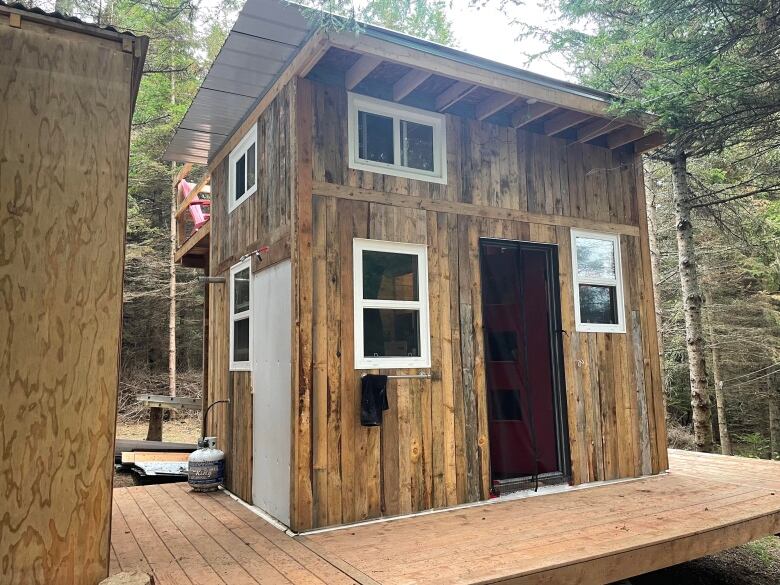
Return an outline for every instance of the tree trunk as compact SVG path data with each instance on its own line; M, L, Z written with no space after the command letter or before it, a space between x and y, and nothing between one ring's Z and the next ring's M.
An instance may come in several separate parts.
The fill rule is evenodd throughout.
M158 407L152 407L150 410L149 425L146 440L149 441L162 441L163 417L163 409Z
M177 241L177 228L176 215L178 200L177 186L173 185L171 195L170 228L169 284L169 303L168 346L169 396L176 396L176 268L175 257ZM171 71L171 105L174 106L176 102L175 93L175 73ZM173 184L176 176L176 163L171 161L171 180ZM172 62L172 70L176 68Z
M664 406L666 409L667 393L664 371L663 331L662 320L662 306L660 286L660 276L661 272L660 261L660 255L657 237L657 228L655 198L653 193L652 200L647 202L646 209L648 224L648 231L649 247L651 259L651 268L654 297L654 308L656 316L656 324L659 360L661 371L661 376L664 386L663 391ZM652 188L647 192L654 193ZM650 176L646 172L644 176Z
M687 161L685 153L677 153L672 163L678 254L678 262L686 330L686 339L690 378L691 400L694 436L697 451L710 452L713 446L710 403L707 382L702 315L702 300L698 279L690 204L691 196L687 172Z
M710 291L704 288L705 303L708 309L708 317L707 322L710 341L713 374L716 403L716 407L719 436L722 455L733 455L730 436L728 428L725 410L725 398L723 390L723 380L720 366L721 362L720 350L715 336L713 322L712 313L714 305Z

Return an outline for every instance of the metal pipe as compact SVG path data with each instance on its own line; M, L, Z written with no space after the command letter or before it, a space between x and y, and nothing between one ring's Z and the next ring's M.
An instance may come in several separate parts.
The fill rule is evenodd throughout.
M204 285L210 284L225 283L227 278L223 277L199 276L198 276L198 283Z
M430 372L426 373L420 372L422 373L414 374L392 375L387 375L387 379L430 379L432 376ZM361 374L361 378L372 374L364 373Z

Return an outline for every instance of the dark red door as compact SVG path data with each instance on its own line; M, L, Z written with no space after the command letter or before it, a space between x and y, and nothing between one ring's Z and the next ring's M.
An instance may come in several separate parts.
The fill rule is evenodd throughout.
M559 361L558 340L559 320L556 251L554 246L517 242L482 240L481 245L481 262L491 469L494 484L507 480L559 473L564 474L566 465Z

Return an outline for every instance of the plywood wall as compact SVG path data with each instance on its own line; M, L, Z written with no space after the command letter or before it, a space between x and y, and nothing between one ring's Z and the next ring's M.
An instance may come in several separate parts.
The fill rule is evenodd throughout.
M257 162L258 190L232 212L228 212L228 162L227 158L213 170L211 183L213 204L211 220L210 251L210 275L228 278L230 268L243 255L262 246L271 247L263 262L253 261L253 272L289 257L292 175L292 131L291 110L296 86L292 83L282 90L257 121L258 135ZM231 399L230 405L219 404L212 409L207 432L218 437L218 446L226 452L226 487L247 502L252 502L252 372L229 372L229 287L227 283L209 285L209 303L208 376L209 402L225 399Z
M2 491L0 510L0 582L11 584L97 583L107 575L121 315L131 89L132 53L122 51L121 44L22 20L21 28L10 28L6 17L0 21L0 242L0 472Z
M297 333L294 343L297 366L294 420L293 525L297 530L486 499L490 479L478 242L483 236L558 244L559 254L564 356L572 473L574 483L641 475L667 468L665 434L642 198L640 169L633 156L448 116L449 181L446 186L349 170L346 161L346 93L341 89L300 81L297 141L311 140L311 157L299 143L300 178L293 255L297 259ZM433 380L393 380L389 386L390 407L380 428L359 425L359 372L353 368L352 240L356 237L428 244ZM624 264L627 334L576 333L573 320L570 238L571 224L620 233Z

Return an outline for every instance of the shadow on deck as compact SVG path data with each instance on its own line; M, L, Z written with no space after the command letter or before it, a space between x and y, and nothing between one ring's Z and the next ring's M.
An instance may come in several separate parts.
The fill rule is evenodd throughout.
M366 524L291 538L224 493L206 495L192 493L185 484L115 489L110 570L143 570L154 574L158 585L199 583L388 584L432 583L451 584L500 583L507 584L608 583L676 564L780 532L780 463L670 450L671 473L658 476Z

